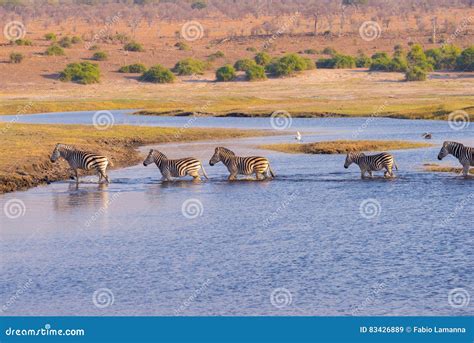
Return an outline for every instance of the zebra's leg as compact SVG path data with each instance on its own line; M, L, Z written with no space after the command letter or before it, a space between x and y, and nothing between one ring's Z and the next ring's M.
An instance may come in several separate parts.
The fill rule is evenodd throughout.
M469 175L470 164L468 163L469 164L464 164L463 167L462 175L465 177L468 177Z
M373 172L372 171L368 171L368 174L370 178L373 178Z
M198 172L199 171L191 171L193 172L189 172L188 174L193 177L194 181L201 181L201 178Z
M229 182L230 181L236 180L236 175L237 174L231 173L228 178Z
M79 181L78 170L76 169L73 171L75 172L76 184L77 185L79 185Z

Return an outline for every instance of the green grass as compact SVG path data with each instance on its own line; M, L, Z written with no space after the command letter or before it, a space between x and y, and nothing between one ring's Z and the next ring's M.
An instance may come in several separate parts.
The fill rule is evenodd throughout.
M462 170L463 169L459 167L443 166L436 164L424 164L423 166L423 170L430 172L440 172L453 173L460 174ZM469 169L469 173L474 175L474 168Z

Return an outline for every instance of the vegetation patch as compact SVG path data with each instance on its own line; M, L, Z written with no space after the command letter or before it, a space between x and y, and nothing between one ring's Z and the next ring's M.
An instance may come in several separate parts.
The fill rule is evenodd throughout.
M235 62L234 67L237 71L246 71L251 67L256 66L257 64L254 60L246 58L247 59L240 59Z
M179 75L194 75L198 74L199 75L203 74L205 69L206 69L206 63L200 60L193 58L186 58L177 62L172 70L175 73Z
M135 42L130 42L124 45L124 49L125 51L138 52L143 52L144 50L143 46L139 43Z
M56 44L53 44L47 48L44 54L48 56L63 56L65 53L63 49L63 48Z
M419 142L397 141L375 141L340 140L336 141L331 141L308 143L301 144L297 143L288 143L264 145L260 146L260 148L289 153L320 154L346 154L349 152L362 152L375 151L396 150L422 148L431 146L433 145Z
M258 65L255 64L255 65L248 67L246 71L246 80L251 81L256 81L265 80L267 79L265 71L265 67Z
M167 68L159 64L152 67L148 70L143 73L140 77L139 80L144 82L159 83L171 83L175 81L175 75Z
M105 52L100 51L93 54L92 59L98 61L104 61L108 59L108 56L106 52Z
M118 70L118 72L123 73L143 73L147 70L146 69L145 65L139 63L135 63L137 64L134 64L123 66Z
M434 164L428 163L423 165L423 169L424 171L435 172L439 172L454 173L459 174L462 172L462 168L458 167L446 166L442 166L438 164ZM469 169L469 173L474 175L474 168Z
M20 53L12 52L9 57L11 63L17 64L22 62L24 58L24 55Z
M93 63L87 62L83 62L79 63L74 63L68 64L66 68L60 73L59 79L62 81L67 82L67 81L80 83L81 84L87 84L98 83L100 80L100 71L98 65Z
M219 81L223 82L230 81L234 80L236 77L236 72L233 66L231 65L226 65L216 70L216 80Z

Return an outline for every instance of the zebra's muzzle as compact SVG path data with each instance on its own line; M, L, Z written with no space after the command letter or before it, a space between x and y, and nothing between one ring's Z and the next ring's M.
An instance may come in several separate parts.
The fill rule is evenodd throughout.
M344 165L344 168L347 169L348 169L348 166Z
M438 155L438 160L442 160L442 157Z
M210 166L214 166L214 163L210 162L209 163Z
M143 164L146 168L147 164L144 162L143 163Z

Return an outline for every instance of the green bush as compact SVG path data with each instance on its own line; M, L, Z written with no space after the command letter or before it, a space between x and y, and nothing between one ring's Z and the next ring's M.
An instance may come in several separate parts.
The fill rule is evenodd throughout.
M440 48L435 48L427 50L425 53L427 57L427 61L437 70L452 70L456 69L456 63L457 59L461 53L461 49L453 45L446 45Z
M23 54L14 52L13 51L10 55L10 62L16 64L21 63L24 58Z
M68 64L66 68L60 73L59 79L62 81L69 81L76 82L82 84L87 84L98 83L100 80L100 71L98 65L93 63L87 62L82 62L80 63L74 63Z
M180 50L185 51L190 50L190 48L186 43L182 42L178 42L175 44L175 48L176 47Z
M93 45L89 47L89 50L94 51L99 49L99 46L97 45Z
M262 66L255 64L251 66L245 71L246 73L246 79L249 81L254 81L263 80L267 79L265 72L265 68Z
M98 61L103 61L108 59L108 56L106 52L105 52L100 51L93 54L92 59Z
M315 61L308 57L302 57L306 65L305 70L311 70L316 69L316 66Z
M71 39L71 43L76 44L81 42L83 40L78 36L73 36Z
M251 67L257 65L255 61L251 59L240 59L235 62L234 67L237 71L246 71Z
M289 54L274 60L267 66L267 70L271 75L279 77L284 76L288 76L292 75L296 72L306 70L308 66L306 61L300 56L296 54Z
M57 44L53 44L46 49L45 54L45 55L50 56L61 56L65 54L63 49L58 45Z
M191 8L200 10L206 8L207 6L206 2L202 0L196 0L191 4Z
M123 44L124 44L130 41L130 37L124 33L117 33L111 38L115 41L118 41Z
M305 54L317 54L317 51L314 49L307 49L302 52Z
M427 77L427 72L422 68L417 66L413 66L408 69L405 75L405 80L408 81L425 81Z
M118 70L118 72L123 73L143 73L146 71L146 67L142 64L136 63L138 64L134 64L123 66Z
M208 61L215 61L217 59L225 57L225 55L222 51L218 51L208 56Z
M33 45L31 40L25 39L18 39L14 41L14 44L20 46L31 46Z
M415 44L413 45L412 45L410 50L407 55L407 59L409 67L410 66L417 66L427 71L432 71L433 67L429 62L420 44Z
M402 56L396 56L390 61L389 66L389 70L387 71L396 72L406 72L408 69L408 64L406 59Z
M322 50L322 54L329 55L331 55L332 56L337 54L337 52L334 48L328 47L327 47Z
M170 83L174 82L175 78L174 74L167 68L161 65L157 64L146 71L139 77L140 81L156 83Z
M45 39L49 41L56 41L57 39L57 37L55 33L46 33L44 36Z
M319 68L340 69L353 68L357 67L356 66L356 59L353 57L348 55L344 55L336 54L331 58L326 58L320 59L316 62L316 66Z
M268 53L264 52L260 52L255 55L254 59L257 64L263 66L267 66L265 65L269 64L272 59L270 55Z
M234 67L231 65L226 65L224 66L219 68L216 72L216 77L217 81L230 81L235 79L236 77L236 73Z
M203 74L204 70L206 69L206 65L204 62L197 59L191 58L186 58L177 62L172 70L174 72L178 74L179 75L184 75Z
M472 47L467 48L464 50L462 52L458 57L456 63L456 69L458 70L471 72L474 71L474 46L470 46Z
M369 71L390 71L390 68L391 60L387 53L383 52L373 54L371 59L372 59Z
M136 42L130 42L124 45L124 50L126 51L139 52L143 52L144 50L141 44Z
M372 59L364 54L359 54L355 59L356 67L359 68L367 68L371 66L372 60Z
M70 37L66 36L66 37L61 38L58 43L63 48L70 48L72 46L72 42Z
M258 50L254 47L248 47L247 46L246 51L255 52Z

